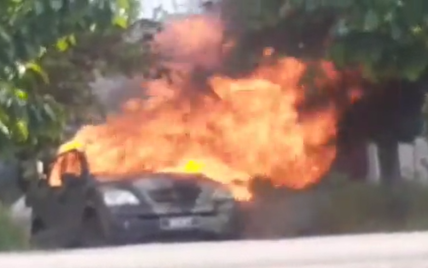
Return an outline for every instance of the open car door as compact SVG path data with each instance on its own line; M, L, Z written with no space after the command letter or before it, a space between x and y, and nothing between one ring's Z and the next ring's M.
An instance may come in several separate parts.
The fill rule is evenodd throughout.
M33 209L33 216L39 221L43 223L44 229L60 234L73 234L72 230L78 227L85 204L85 194L88 183L88 165L84 153L77 150L71 150L60 154L54 160L48 173L46 179L41 179L33 189L29 192L30 203Z

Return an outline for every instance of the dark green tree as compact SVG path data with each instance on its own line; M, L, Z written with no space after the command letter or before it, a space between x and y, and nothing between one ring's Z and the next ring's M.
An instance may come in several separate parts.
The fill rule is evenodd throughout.
M84 68L87 63L80 58L85 57L90 58L90 52L84 53L78 52L78 48L88 47L88 42L94 41L98 37L102 36L102 40L106 40L122 29L126 28L135 15L136 3L129 0L98 0L94 1L84 0L75 1L69 0L5 0L0 3L0 143L2 156L10 156L25 152L35 152L45 145L58 140L63 129L66 117L70 111L63 100L67 98L64 88L67 88L69 94L81 95L86 94L84 90L78 88L78 83L89 82L89 78L82 79L82 74L93 66ZM70 81L74 81L75 85L69 85Z

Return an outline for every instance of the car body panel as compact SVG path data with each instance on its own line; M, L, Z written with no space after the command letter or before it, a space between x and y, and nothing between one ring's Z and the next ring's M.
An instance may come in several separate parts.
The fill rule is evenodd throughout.
M226 191L221 184L213 183L202 177L195 175L187 175L185 180L178 174L160 174L152 174L148 177L142 176L138 179L130 179L102 184L105 187L114 187L132 192L140 200L140 204L115 207L107 207L109 214L110 230L116 232L118 240L123 240L123 236L135 239L147 240L165 237L205 237L226 236L231 237L237 232L239 213L239 203L232 199L222 200L213 200L213 193L219 189ZM181 222L177 225L168 227L167 222ZM180 199L180 189L188 195ZM188 193L194 191L193 195ZM115 233L110 236L115 237Z

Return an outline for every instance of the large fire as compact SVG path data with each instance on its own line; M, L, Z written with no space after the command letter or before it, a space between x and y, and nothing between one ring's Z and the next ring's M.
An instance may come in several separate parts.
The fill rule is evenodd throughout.
M333 105L325 106L309 116L301 117L297 109L298 105L305 101L305 89L300 82L307 68L305 63L294 58L286 58L262 65L250 74L237 79L221 75L208 75L206 86L192 82L195 68L216 69L231 45L224 45L222 27L219 19L195 16L171 24L154 39L160 52L167 56L168 66L180 72L174 79L157 79L143 83L145 98L129 100L125 105L122 113L110 117L104 124L84 127L73 138L83 144L93 174L119 175L147 171L167 171L200 173L231 187L237 198L244 199L252 198L248 187L253 177L260 176L272 180L273 184L300 189L316 183L329 169L336 152L334 146L328 144L336 135L336 111ZM270 56L274 51L268 50L265 56Z

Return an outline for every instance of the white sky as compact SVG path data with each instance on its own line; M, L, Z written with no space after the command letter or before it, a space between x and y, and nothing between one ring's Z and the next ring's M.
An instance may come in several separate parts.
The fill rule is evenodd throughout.
M153 10L158 7L161 6L169 13L178 12L184 12L188 11L193 8L197 8L198 7L201 0L141 0L142 4L142 17L145 18L153 18Z

